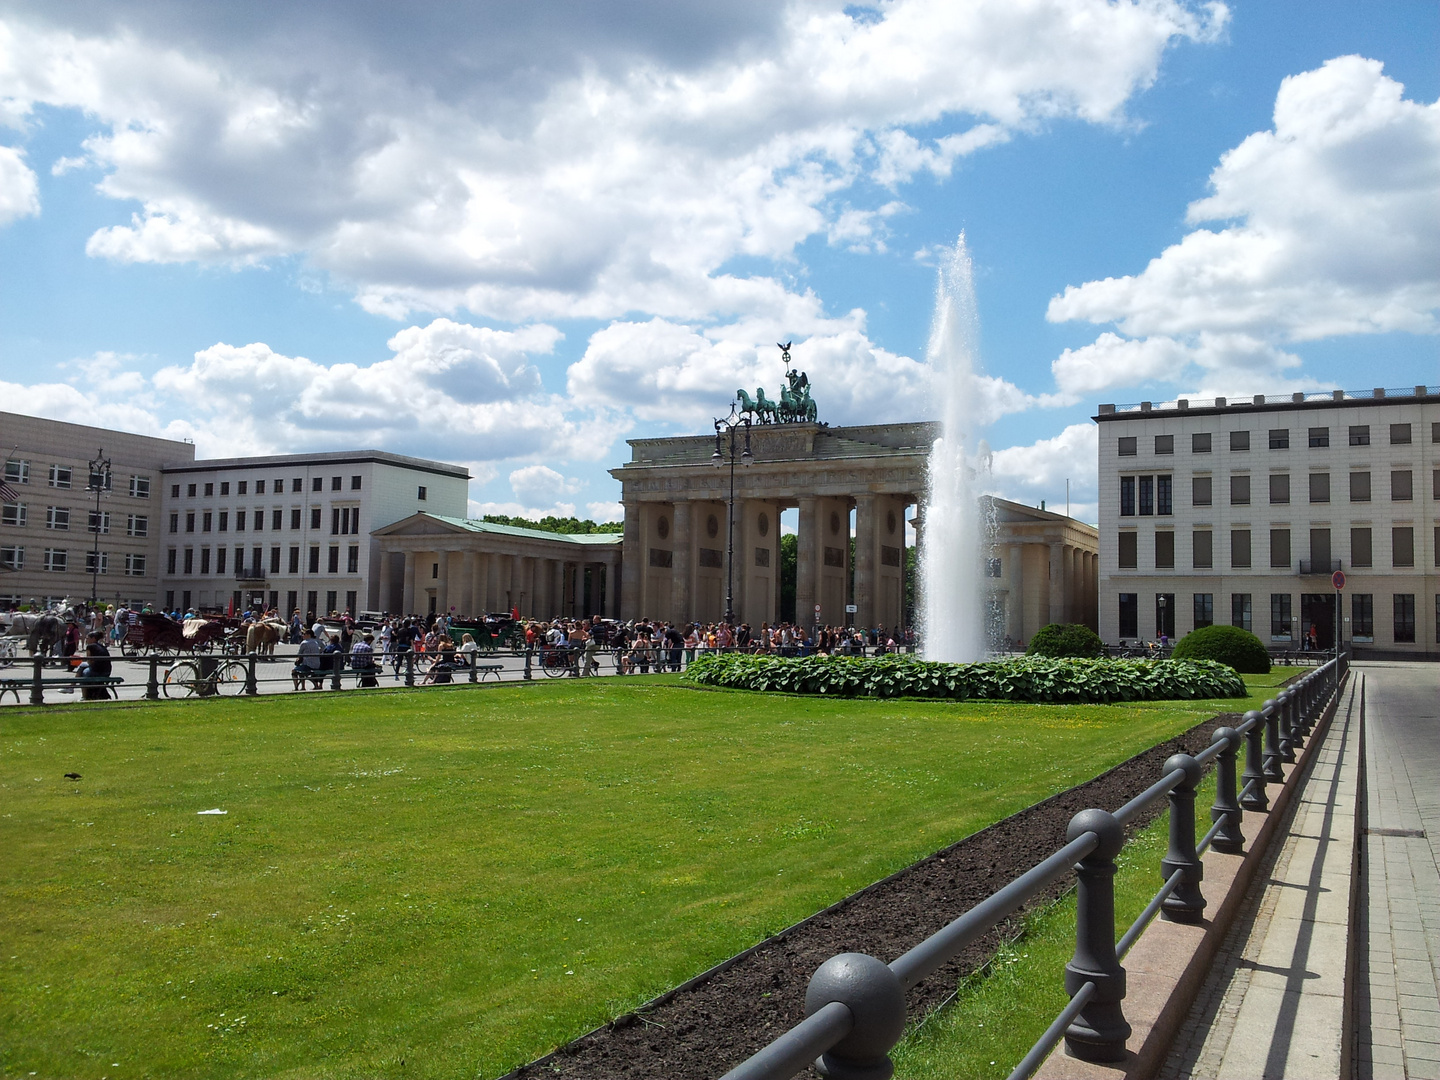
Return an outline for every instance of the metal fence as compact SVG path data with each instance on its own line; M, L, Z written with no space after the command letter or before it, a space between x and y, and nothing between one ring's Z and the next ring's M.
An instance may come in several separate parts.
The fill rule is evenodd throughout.
M1011 1080L1029 1078L1063 1037L1070 1054L1090 1062L1122 1061L1131 1031L1123 1012L1126 982L1122 959L1157 914L1176 922L1200 922L1206 903L1201 888L1204 851L1244 852L1243 812L1268 810L1267 784L1284 782L1282 763L1291 763L1344 677L1349 658L1342 653L1246 715L1238 726L1217 729L1208 748L1196 755L1176 754L1165 762L1161 779L1113 813L1094 808L1077 813L1068 826L1066 845L888 965L866 954L846 953L830 958L817 969L806 990L805 1019L724 1076L722 1080L785 1080L812 1064L834 1080L890 1077L889 1053L904 1033L907 1017L905 993L1073 868L1076 876L1077 926L1075 951L1063 974L1070 1002L1009 1076ZM1124 827L1161 796L1169 797L1169 847L1161 863L1162 887L1136 921L1117 940L1114 909L1115 861L1125 842ZM1214 825L1200 842L1195 841L1195 793L1206 766L1216 763L1217 789L1211 815ZM1246 767L1237 779L1237 758L1243 741Z

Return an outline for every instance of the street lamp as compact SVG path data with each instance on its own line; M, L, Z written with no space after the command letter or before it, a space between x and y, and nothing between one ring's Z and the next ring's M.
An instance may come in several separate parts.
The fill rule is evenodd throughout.
M1166 594L1157 594L1158 617L1157 637L1165 637L1166 624L1165 613L1167 605L1167 598Z
M104 456L103 449L97 450L97 456L88 462L88 480L87 491L95 492L95 508L92 529L95 536L92 555L92 594L90 603L92 610L98 605L98 576L100 565L100 555L99 538L101 533L102 519L100 506L102 494L110 489L111 481L111 460Z
M727 455L721 446L728 446L728 456L730 471L729 497L727 507L727 583L724 619L726 624L733 627L734 623L733 600L733 533L735 486L735 466L737 459L745 466L753 464L750 440L751 418L739 413L734 403L728 417L714 420L715 438L715 448L710 460L717 469L724 466ZM737 431L743 426L743 449L737 454Z

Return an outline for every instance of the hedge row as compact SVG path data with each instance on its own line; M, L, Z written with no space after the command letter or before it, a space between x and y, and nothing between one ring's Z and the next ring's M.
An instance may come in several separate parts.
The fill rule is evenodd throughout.
M1210 661L1074 659L1060 660L1033 657L971 664L928 662L905 654L866 658L820 655L802 658L784 658L746 654L711 654L695 659L685 676L697 684L727 688L847 697L913 697L1000 700L1042 703L1076 703L1241 697L1248 694L1243 679L1230 667Z

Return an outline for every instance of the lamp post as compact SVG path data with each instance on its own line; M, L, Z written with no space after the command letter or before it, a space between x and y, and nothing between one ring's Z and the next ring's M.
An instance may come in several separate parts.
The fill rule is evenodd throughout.
M1165 637L1166 623L1165 615L1167 604L1167 599L1166 594L1157 594L1158 620L1157 637Z
M749 416L742 416L734 403L728 417L714 420L715 436L715 447L712 457L712 464L718 468L723 467L728 456L730 474L729 495L727 507L727 583L724 619L727 625L734 626L733 595L733 532L735 489L735 467L737 459L746 467L753 463L750 441L751 420ZM743 449L737 454L737 431L743 427ZM721 446L728 446L728 454L723 450Z
M88 462L88 481L87 490L93 490L95 494L95 508L92 529L95 536L92 554L92 592L90 603L92 610L98 605L98 576L100 565L100 555L99 540L102 525L101 506L101 495L110 488L111 480L111 460L105 457L102 449L97 450L97 456Z

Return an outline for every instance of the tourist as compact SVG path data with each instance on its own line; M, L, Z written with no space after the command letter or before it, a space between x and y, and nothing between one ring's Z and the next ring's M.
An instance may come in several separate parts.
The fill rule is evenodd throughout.
M373 634L367 632L355 640L350 651L350 666L359 676L359 684L362 688L379 686L376 676L377 671L374 658Z
M112 665L109 651L103 643L103 632L97 629L88 632L88 643L85 648L86 660L79 665L75 672L77 679L96 679L109 678L112 673ZM108 696L107 689L102 686L86 686L81 688L84 700L105 700ZM65 693L72 692L66 688Z
M472 635L468 632L463 634L462 643L458 651L462 663L468 668L474 668L477 660L478 647Z
M307 628L302 631L302 639L299 645L295 664L292 670L293 690L303 690L305 681L308 677L312 681L315 689L320 689L323 681L320 669L321 661L321 647L312 630Z

